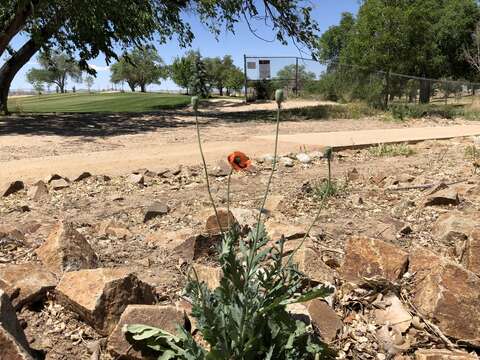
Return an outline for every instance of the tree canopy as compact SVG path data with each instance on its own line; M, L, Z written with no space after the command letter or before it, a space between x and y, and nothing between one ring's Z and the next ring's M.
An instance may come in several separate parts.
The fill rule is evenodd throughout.
M111 66L111 81L114 83L119 83L125 80L133 92L138 85L142 92L146 92L146 86L147 86L153 83L159 84L161 79L167 77L168 71L162 59L155 48L149 47L143 47L139 48L135 48L132 52L124 54L116 63Z
M210 1L196 0L12 0L0 2L0 57L8 52L7 58L0 67L0 111L7 112L7 97L11 82L20 69L42 48L58 47L62 51L78 55L80 67L93 75L95 70L88 66L88 61L103 53L107 62L118 58L115 50L117 44L123 49L146 45L154 39L161 44L176 38L182 46L189 45L194 37L190 24L182 17L184 10L194 14L215 34L219 34L222 28L232 32L236 23L240 21L263 20L270 24L278 40L285 43L289 37L308 46L313 46L317 24L311 17L311 8L307 0L265 0L257 2L246 0L214 0ZM12 39L21 32L28 39L17 49L13 49L11 45Z

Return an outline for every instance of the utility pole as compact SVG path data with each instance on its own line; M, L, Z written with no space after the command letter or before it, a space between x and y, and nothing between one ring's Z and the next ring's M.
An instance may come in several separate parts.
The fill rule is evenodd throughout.
M245 54L244 55L244 79L245 103L249 102L248 101L248 87L247 70L247 58Z
M296 63L295 80L295 95L298 96L298 82L299 72L298 57L296 57Z

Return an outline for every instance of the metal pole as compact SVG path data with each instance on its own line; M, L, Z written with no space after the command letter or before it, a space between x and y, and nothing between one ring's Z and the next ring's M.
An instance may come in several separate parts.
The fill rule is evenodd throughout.
M248 101L248 87L247 70L247 61L245 53L244 55L244 75L245 99L245 103L249 102Z
M296 67L295 84L295 95L298 96L298 77L299 73L298 62L298 56L296 59Z

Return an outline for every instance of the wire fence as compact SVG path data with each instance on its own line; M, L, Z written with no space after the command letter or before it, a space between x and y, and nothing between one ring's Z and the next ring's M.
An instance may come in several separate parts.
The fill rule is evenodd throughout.
M297 57L282 57L272 56L262 57L244 55L245 92L247 101L273 99L274 89L283 88L288 96L315 97L330 101L348 102L360 100L379 107L386 107L396 104L438 103L442 104L461 105L474 104L477 100L476 94L480 88L480 84L460 79L452 79L448 78L436 79L408 75L384 71L373 71L364 67L334 63L323 63L316 60Z

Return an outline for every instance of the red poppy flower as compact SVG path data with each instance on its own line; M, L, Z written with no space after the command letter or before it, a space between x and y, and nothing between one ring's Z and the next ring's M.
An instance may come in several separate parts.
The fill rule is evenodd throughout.
M247 168L251 165L251 161L248 157L248 156L241 152L237 151L234 152L228 155L228 161L234 170L238 171L243 170Z

